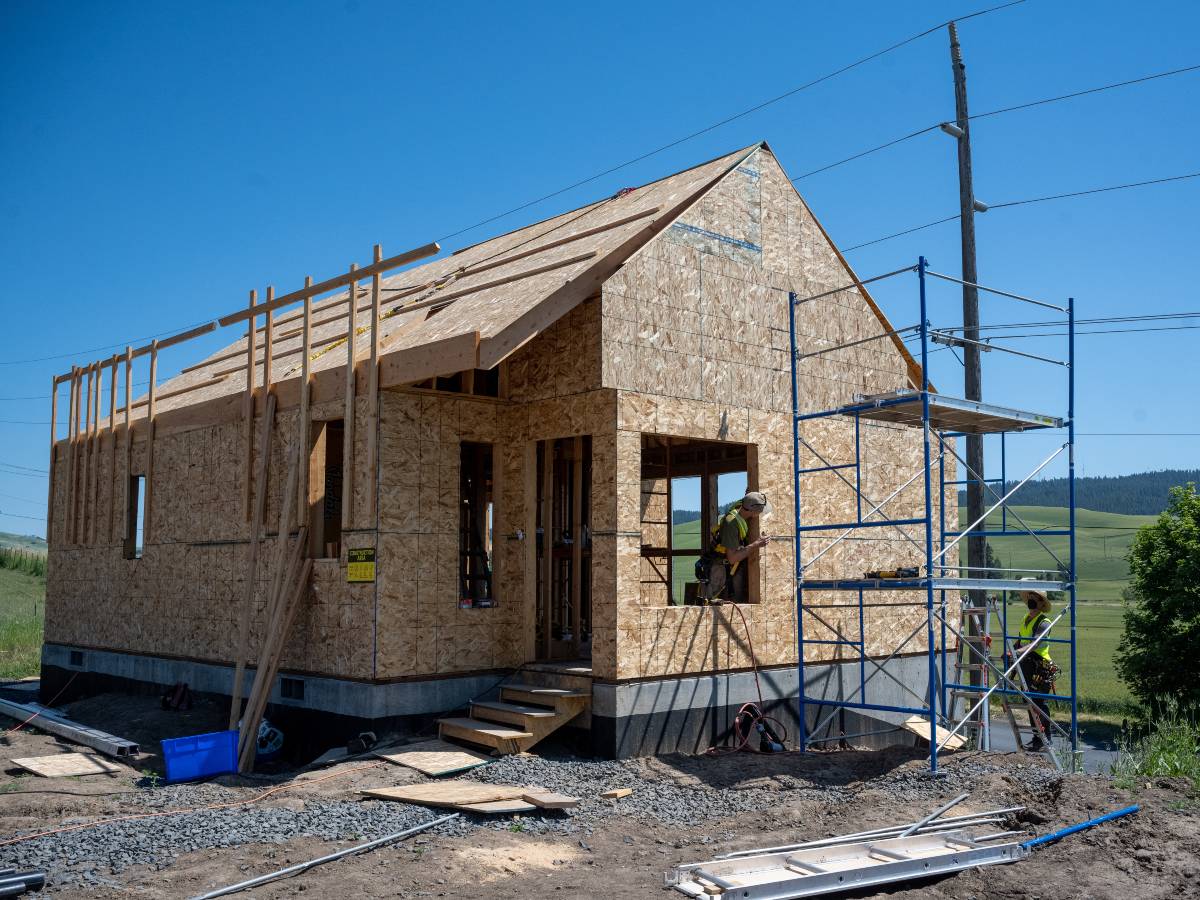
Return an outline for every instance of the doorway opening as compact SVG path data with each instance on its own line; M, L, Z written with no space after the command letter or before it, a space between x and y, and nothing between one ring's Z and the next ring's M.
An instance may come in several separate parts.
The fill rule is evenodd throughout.
M589 436L538 442L536 458L537 481L536 528L536 656L537 660L590 659L592 630L590 493L591 489L591 440Z

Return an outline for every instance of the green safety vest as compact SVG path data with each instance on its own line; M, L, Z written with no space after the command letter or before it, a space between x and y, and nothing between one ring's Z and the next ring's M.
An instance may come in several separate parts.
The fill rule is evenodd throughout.
M740 515L740 506L734 506L725 515L719 518L711 530L710 545L710 554L718 556L724 561L727 548L721 543L720 534L723 524L732 521L737 525L739 536L740 545L745 546L749 530L747 521ZM730 572L736 571L740 564L734 564Z
M1027 614L1019 628L1020 647L1033 642L1035 635L1034 630L1042 619L1048 618L1044 613L1039 612L1035 614ZM1032 651L1032 655L1041 656L1047 663L1051 659L1048 645L1043 638Z

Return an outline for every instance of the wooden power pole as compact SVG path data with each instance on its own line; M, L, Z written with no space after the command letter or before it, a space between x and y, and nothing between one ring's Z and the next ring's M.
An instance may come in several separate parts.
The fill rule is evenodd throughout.
M963 286L963 354L965 369L965 398L970 400L982 401L980 346L979 341L979 310L978 289L970 285L978 284L974 216L975 212L966 77L956 26L953 21L948 24L956 106L956 123L961 132L957 139L960 207L962 279L971 284ZM973 523L984 514L984 484L980 481L985 477L983 436L969 433L966 437L965 458L970 471L960 476L967 481L967 523ZM986 538L969 536L967 543L967 577L981 577L986 564ZM968 592L969 604L974 607L986 607L986 593L980 589ZM982 671L970 669L970 685L982 684ZM976 637L979 630L976 617L968 619L970 637Z

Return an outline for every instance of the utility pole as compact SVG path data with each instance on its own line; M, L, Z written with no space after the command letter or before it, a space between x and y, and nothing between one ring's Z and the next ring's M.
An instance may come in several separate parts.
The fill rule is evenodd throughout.
M955 21L948 24L956 106L956 124L961 133L957 138L960 209L962 279L971 284L963 286L963 354L965 370L965 397L969 400L982 401L980 346L979 342L979 304L977 288L970 286L978 283L974 216L975 212L966 77ZM966 463L975 475L968 472L961 476L967 480L967 523L973 523L984 514L984 486L981 479L985 478L983 436L969 433L966 437ZM967 577L980 577L986 564L986 538L967 537ZM986 592L981 590L968 591L969 604L974 607L987 607ZM975 617L968 617L968 636L977 638L979 630ZM982 685L982 670L970 669L971 686ZM986 727L981 730L981 745L987 750L988 738ZM976 643L982 653L989 652L981 643ZM985 710L981 715L982 722L988 722Z

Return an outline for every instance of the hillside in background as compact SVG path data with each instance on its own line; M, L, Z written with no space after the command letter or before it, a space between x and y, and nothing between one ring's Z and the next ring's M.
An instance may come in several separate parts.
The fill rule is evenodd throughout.
M1192 482L1200 483L1200 469L1187 470L1167 470L1118 476L1076 477L1076 506L1089 510L1127 515L1157 515L1166 508L1171 487ZM1049 507L1064 507L1068 505L1068 486L1066 478L1056 478L1028 482L1013 499L1023 505ZM966 504L965 491L960 491L960 504ZM1005 492L1015 487L1018 482L1010 482L1005 488Z
M21 550L43 553L47 552L47 545L44 539L35 535L21 535L10 533L0 532L0 547L8 547Z

